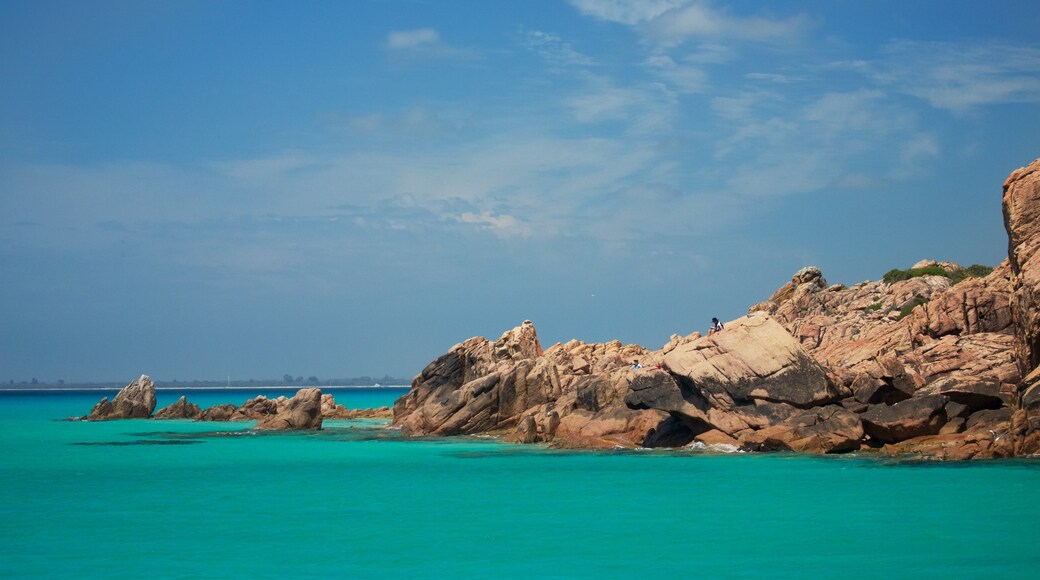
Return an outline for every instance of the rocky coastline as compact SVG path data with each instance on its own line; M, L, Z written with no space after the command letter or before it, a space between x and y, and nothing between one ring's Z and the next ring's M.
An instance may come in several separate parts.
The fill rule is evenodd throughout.
M394 402L392 425L409 435L497 434L509 441L585 448L690 446L757 451L784 450L812 453L858 452L953 460L1022 456L1040 452L1040 174L1040 159L1012 173L1001 189L1004 221L1009 240L1008 258L986 274L948 262L922 261L900 276L848 286L828 284L819 268L805 267L769 297L713 335L674 336L658 350L618 342L589 343L573 340L543 349L529 320L493 341L478 336L458 344L428 365L413 381L411 391Z

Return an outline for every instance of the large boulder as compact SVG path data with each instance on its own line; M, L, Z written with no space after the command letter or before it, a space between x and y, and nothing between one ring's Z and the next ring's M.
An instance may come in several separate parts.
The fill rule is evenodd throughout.
M278 413L279 409L284 407L288 400L283 397L276 399L269 399L262 394L248 400L234 411L228 420L233 421L259 420L265 417L272 416Z
M859 448L864 435L863 425L859 416L837 405L829 405L802 412L782 424L749 433L740 439L742 446L755 450L787 450L811 453L838 453L852 451Z
M635 410L654 409L668 413L682 422L691 430L691 436L714 428L708 415L710 404L703 394L692 384L686 381L678 382L673 375L662 370L650 370L638 373L631 382L630 391L625 400L627 406Z
M790 422L810 408L826 405L840 398L826 372L784 328L767 315L758 314L727 323L725 331L674 346L663 358L663 368L637 371L624 403L631 409L664 411L675 420L662 424L646 437L644 446L657 446L692 440L706 432L717 431L729 438L745 438L760 430L786 425L785 435L779 437L796 442L784 448L799 447L838 451L854 444L847 442L850 427L817 415L802 417L802 422ZM832 427L847 434L836 436L832 443L825 443L817 435ZM765 433L764 438L780 433L776 430ZM862 433L850 435L857 443ZM763 447L765 439L751 445ZM815 272L807 272L803 277L811 277ZM845 409L836 416L845 417Z
M948 419L945 406L950 399L941 395L926 395L888 405L883 404L871 406L861 417L865 433L875 440L886 443L894 443L921 436L938 434Z
M837 400L840 396L828 378L826 370L816 362L790 333L769 316L753 314L728 323L724 331L678 347L664 357L664 367L679 378L713 407L728 410L741 405L754 405L764 403L780 403L802 408L824 405Z
M228 403L226 404L218 404L202 410L197 420L200 421L225 422L230 420L238 408L233 404Z
M202 411L197 404L187 402L186 397L182 395L177 401L161 409L155 413L154 418L162 420L169 419L197 419L201 416Z
M1027 166L1018 169L1011 174L1003 185L1003 207L1004 223L1009 239L1008 255L1012 272L1012 285L1011 306L1017 341L1016 350L1023 377L1040 365L1040 158Z
M298 391L284 406L279 408L276 414L262 416L254 428L260 430L320 430L322 425L321 402L321 391L317 388L305 388Z
M84 419L93 421L100 420L136 418L146 418L150 417L156 405L155 388L151 378L143 374L139 379L135 380L119 391L113 400L109 401L107 397L101 399Z

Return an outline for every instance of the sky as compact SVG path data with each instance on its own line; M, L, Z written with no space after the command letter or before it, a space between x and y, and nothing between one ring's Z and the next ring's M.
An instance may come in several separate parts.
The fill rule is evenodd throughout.
M571 339L662 345L673 335L705 330L712 316L731 321L768 296L802 266L817 265L830 283L858 283L925 258L994 265L1007 256L1000 187L1010 172L1040 156L1040 12L1031 1L872 1L730 2L691 0L337 1L0 1L0 381L129 380L143 373L164 381L218 378L412 376L457 343L476 335L492 338L530 318L544 346Z

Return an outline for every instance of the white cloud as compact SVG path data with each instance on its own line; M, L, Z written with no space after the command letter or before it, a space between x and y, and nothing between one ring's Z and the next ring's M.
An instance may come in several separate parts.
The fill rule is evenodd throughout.
M627 132L634 135L645 135L655 133L667 128L676 113L677 100L668 87L660 83L649 83L631 86L617 86L608 78L597 77L589 79L588 85L579 93L567 99L567 104L571 109L576 120L582 123L620 122L625 124Z
M636 25L654 19L668 11L684 4L688 0L570 0L571 4L585 14L604 20L630 25Z
M751 80L759 80L779 84L788 84L802 80L802 78L793 76L775 73L769 73L753 72L744 74L744 78Z
M644 63L648 68L669 82L681 92L686 93L694 93L703 92L708 86L708 76L702 68L694 66L677 64L670 56L657 54L650 56Z
M784 18L777 18L758 16L738 16L723 8L719 8L705 0L650 0L646 1L604 0L571 0L572 4L585 14L601 19L628 25L637 28L645 39L665 47L676 46L695 39L727 41L786 42L801 36L811 26L809 19L801 15Z
M495 215L490 212L484 212L477 214L470 212L466 212L456 217L457 221L468 224L476 224L500 237L505 238L519 237L524 238L530 237L533 233L532 228L527 224L521 222L511 215Z
M582 67L592 66L596 64L592 58L575 50L571 45L556 34L542 31L533 30L527 32L523 44L528 49L536 53L549 63L559 67L571 67L575 66Z
M888 43L883 50L884 58L869 69L875 80L896 90L922 99L934 107L954 111L962 111L974 107L1005 103L1040 102L1040 48L999 42L979 43L958 42L954 43L899 40Z
M727 189L735 195L751 197L800 194L823 189L862 189L869 182L863 178L863 159L888 170L876 169L869 183L876 184L888 179L906 178L909 164L921 163L938 154L938 145L931 136L923 136L919 129L917 117L910 111L888 99L882 91L862 89L852 91L823 93L797 106L787 102L780 108L785 114L771 114L775 102L752 94L713 104L735 125L731 136L717 144L715 157L721 165L732 168Z
M438 31L431 28L422 28L418 29L394 31L389 32L387 38L387 48L398 50L405 49L413 49L425 45L434 45L439 43L440 39Z
M718 39L767 42L788 41L801 36L809 25L809 20L802 15L783 19L760 17L743 17L731 15L728 11L716 8L706 2L695 2L685 6L676 8L648 21L644 31L650 38L664 45L677 45L692 39Z

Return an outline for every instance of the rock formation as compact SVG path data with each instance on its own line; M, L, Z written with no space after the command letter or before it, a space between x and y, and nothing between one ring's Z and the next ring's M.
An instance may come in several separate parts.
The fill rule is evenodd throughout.
M376 408L354 409L347 409L343 404L337 404L332 394L324 393L321 398L321 414L324 419L372 419L377 418L388 419L392 418L392 410L389 406L385 406Z
M321 400L322 392L317 388L306 388L300 390L273 414L263 415L254 428L260 430L320 430L322 425Z
M186 397L182 396L175 402L157 411L154 416L155 419L197 419L202 415L202 411L196 404L187 402Z
M136 418L149 418L156 405L155 390L154 384L148 376L142 375L139 379L135 380L119 391L112 401L105 397L101 399L84 419L93 421L100 420Z
M259 395L249 399L232 413L228 420L232 421L253 420L260 420L265 417L277 414L280 408L284 408L287 400L284 396L276 399L269 399L263 395Z
M580 446L633 446L642 441L647 431L667 416L663 412L631 410L624 406L624 397L633 374L631 368L635 359L649 365L660 361L660 353L652 357L645 348L616 342L594 344L572 341L543 350L533 324L526 321L493 342L481 337L472 338L455 346L428 366L414 379L411 391L394 402L393 424L409 435L454 435L490 432L508 433L520 427L521 431L511 435L516 440L554 440L563 445ZM535 431L529 430L533 420Z
M332 394L322 394L318 388L300 390L292 399L281 396L272 400L262 395L249 399L239 407L233 404L220 404L204 409L182 397L155 413L154 419L188 419L199 421L221 422L254 420L259 422L255 428L264 430L311 429L321 429L322 418L347 419L390 419L393 415L392 409L386 406L372 409L349 409L336 402ZM112 401L104 397L83 420L101 420L123 418L148 418L155 406L154 385L148 376L143 376L120 391Z
M463 342L429 365L413 382L412 390L395 403L393 423L409 434L503 433L508 440L527 443L545 441L564 446L680 446L692 443L759 450L780 449L820 453L870 449L882 453L912 453L954 460L1040 452L1040 256L1040 160L1013 173L1004 186L1004 217L1009 236L1009 258L986 275L957 282L943 275L925 275L894 282L863 282L850 287L828 284L819 268L805 267L766 301L752 307L747 316L726 324L726 331L710 336L674 336L657 351L617 342L594 344L572 341L542 350L530 320L493 342L478 336ZM959 272L958 280L977 271L953 263L924 260L913 267Z
M203 410L197 420L202 421L213 421L217 422L222 421L229 421L238 408L232 404L218 404Z
M1016 353L1022 374L1027 375L1040 365L1040 158L1028 166L1014 171L1003 184L1003 211L1005 227L1009 238L1008 254L1012 274L1011 293L1011 311L1015 323Z

